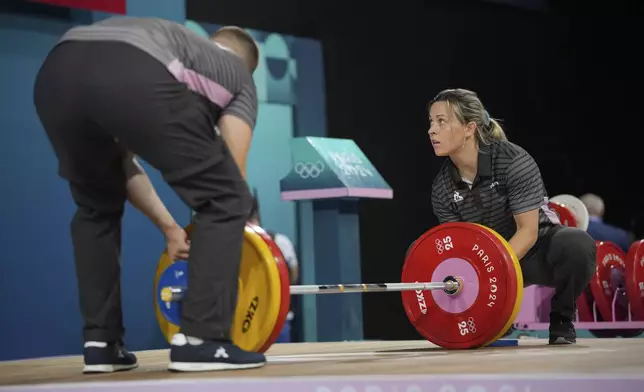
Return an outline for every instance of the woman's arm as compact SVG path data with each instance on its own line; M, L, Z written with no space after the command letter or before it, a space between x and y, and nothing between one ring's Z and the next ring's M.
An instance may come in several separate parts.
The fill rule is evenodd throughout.
M539 210L546 202L546 193L539 169L533 158L527 152L517 156L508 168L507 175L508 202L516 223L517 231L508 242L520 260L534 245L538 239L539 219Z
M536 242L538 238L538 223L539 217L538 208L527 212L521 213L513 216L517 226L517 230L513 237L508 242L519 260L523 258Z

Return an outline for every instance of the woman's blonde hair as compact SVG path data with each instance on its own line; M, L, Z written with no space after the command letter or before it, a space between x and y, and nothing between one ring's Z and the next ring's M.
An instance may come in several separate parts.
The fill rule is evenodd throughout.
M430 103L429 108L434 103L439 101L447 103L448 108L452 108L454 115L463 125L473 121L477 126L476 135L480 142L484 144L489 144L494 140L507 140L506 134L497 120L491 118L475 92L464 89L447 89L438 93Z

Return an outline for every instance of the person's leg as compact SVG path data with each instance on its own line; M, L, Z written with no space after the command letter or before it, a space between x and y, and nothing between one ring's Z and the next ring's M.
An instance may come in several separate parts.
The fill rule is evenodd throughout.
M550 323L550 344L567 344L576 342L576 336L573 323L577 300L591 279L596 267L596 247L593 239L585 232L576 228L563 227L555 230L537 243L534 250L521 261L522 270L525 286L535 285L554 288L555 292L551 300Z
M575 342L575 333L573 323L576 311L576 302L587 286L596 270L597 263L596 258L596 247L595 242L590 235L581 229L565 227L552 236L546 259L552 269L555 292L551 300L550 322L551 326L551 343Z
M136 356L124 350L124 330L121 301L121 268L120 263L121 241L121 222L124 211L125 195L125 181L121 167L122 158L119 156L105 166L112 166L113 182L106 176L102 177L103 184L97 186L96 184L70 181L71 194L78 207L71 224L71 229L80 299L81 311L84 321L84 343L85 373L108 372L131 369L137 366Z
M69 181L72 197L78 208L71 223L71 233L76 269L80 308L84 323L83 336L85 343L85 372L107 372L136 368L136 357L122 349L124 331L120 291L120 265L121 219L124 210L125 196L125 181L122 165L122 153L113 139L97 132L84 111L84 97L73 77L83 63L82 46L64 45L55 50L48 58L37 78L34 93L34 103L40 120L59 160L59 174Z
M228 154L221 138L217 136L217 141L211 144L214 151L220 150L222 155L220 160L202 171L186 177L165 176L170 186L177 192L184 202L196 212L193 218L193 230L191 236L191 246L188 264L188 291L182 302L181 332L188 336L195 337L206 340L230 340L230 331L237 301L238 280L244 229L251 205L250 193L232 157Z
M195 211L188 268L188 291L182 302L181 332L173 338L171 354L171 370L212 370L257 367L266 363L263 354L245 353L230 342L230 331L237 301L238 279L245 222L249 219L252 205L252 195L223 139L216 130L217 110L201 96L188 90L186 86L176 81L164 67L145 53L127 45L115 43L101 43L90 56L101 60L101 67L90 71L102 75L102 83L95 96L92 115L101 129L105 129L123 145L161 172L165 180L187 205ZM127 73L109 73L106 69L127 69ZM123 97L123 85L128 85L127 97ZM109 57L102 54L109 51Z
M82 294L80 298L80 308L85 322L83 334L85 342L121 342L125 331L122 320L120 275L121 221L124 210L125 196L124 185L121 181L108 185L98 186L92 183L70 182L71 193L77 208L71 224L71 230L79 291ZM118 178L120 160L116 160L114 168Z
M212 151L221 151L221 159L197 173L184 177L176 177L169 174L164 176L169 184L196 213L193 218L194 227L191 236L191 246L188 264L188 291L182 302L181 333L173 336L169 369L176 371L197 371L243 369L265 365L265 357L261 354L244 352L231 342L230 332L237 303L238 280L244 229L251 208L251 195L232 157L228 152L221 137L216 136L216 142L212 144Z

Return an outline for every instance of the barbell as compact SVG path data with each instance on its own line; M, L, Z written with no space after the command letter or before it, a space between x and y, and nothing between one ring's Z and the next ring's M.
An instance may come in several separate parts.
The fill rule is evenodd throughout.
M385 292L397 291L401 293L405 313L420 335L432 343L447 349L468 349L486 346L499 340L512 324L521 306L523 283L519 261L507 242L491 229L475 223L444 223L431 229L416 240L407 253L400 283L374 283L311 285L289 285L288 270L280 250L267 233L259 226L247 224L245 228L239 279L237 305L231 331L232 340L244 350L264 352L275 342L285 322L290 305L290 296L295 295ZM168 342L179 331L181 299L187 294L187 261L171 261L165 251L159 262L155 283L155 303L158 323Z
M243 349L264 352L271 346L280 334L289 310L291 295L330 294L400 291L407 317L422 337L446 349L461 349L483 347L496 341L510 328L520 310L523 288L522 275L518 260L505 240L491 229L473 223L447 223L431 229L412 244L405 259L401 283L374 283L289 286L289 274L281 251L261 227L248 224L245 229L239 280L238 302L231 332L233 341ZM592 321L595 306L600 317L608 321L620 321L626 319L630 308L634 319L644 320L644 240L634 242L626 256L611 242L597 242L597 270L588 288L577 301L580 321ZM187 263L183 261L172 262L165 252L159 262L155 279L155 304L158 323L168 341L179 331L181 298L187 293ZM557 215L562 224L586 230L589 222L589 214L582 202L572 195L559 195L550 199L550 210Z
M291 285L289 288L290 295L335 294L363 292L379 292L396 291L419 290L443 290L449 295L457 295L461 286L458 277L446 277L444 282L410 283L372 283L350 284L316 285ZM183 287L168 286L161 289L161 299L165 302L180 301L186 293L187 288Z

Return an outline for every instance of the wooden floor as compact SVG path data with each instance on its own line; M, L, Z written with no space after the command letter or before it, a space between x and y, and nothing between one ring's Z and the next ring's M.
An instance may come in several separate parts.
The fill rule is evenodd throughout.
M360 342L275 344L267 354L269 362L264 368L232 372L182 373L167 372L168 350L137 352L140 368L129 372L86 376L81 374L82 357L62 357L6 362L0 362L0 385L10 385L52 383L72 383L92 381L172 379L191 378L246 377L330 376L349 375L470 374L505 374L556 373L638 375L644 374L644 339L582 339L572 346L548 346L545 340L521 339L519 347L491 348L463 351L445 351L424 341L394 341L388 342L374 341Z

